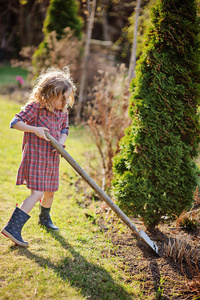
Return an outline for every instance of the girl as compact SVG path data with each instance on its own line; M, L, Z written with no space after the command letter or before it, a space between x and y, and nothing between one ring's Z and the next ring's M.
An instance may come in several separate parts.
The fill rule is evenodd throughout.
M43 225L52 230L60 230L52 222L50 215L50 210L53 202L54 192L58 190L59 182L59 162L60 158L58 153L51 145L45 134L46 130L64 146L69 131L68 120L68 114L66 110L66 104L72 106L74 102L74 98L75 86L70 76L69 72L66 68L62 70L54 68L50 68L40 75L32 92L29 100L26 104L23 111L19 112L10 123L10 127L24 132L22 151L22 160L18 170L16 185L26 184L27 188L31 190L30 196L24 200L20 207L16 207L7 225L3 228L1 232L19 246L28 246L28 242L24 241L21 236L21 229L30 217L28 214L34 206L39 200L39 216L38 223Z

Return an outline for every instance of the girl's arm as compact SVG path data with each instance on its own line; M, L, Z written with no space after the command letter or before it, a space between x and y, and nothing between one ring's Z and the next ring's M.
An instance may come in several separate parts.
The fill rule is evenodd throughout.
M67 138L67 134L63 133L62 132L60 139L59 138L59 142L61 145L65 145L64 144Z
M61 136L59 140L59 143L65 148L64 144L66 140L68 135L64 133L61 133ZM55 149L51 151L53 152L57 152L59 154L57 150Z
M50 140L46 137L44 130L45 131L49 131L49 129L44 127L38 127L32 126L27 124L22 121L21 121L17 122L17 123L13 125L13 129L14 128L21 131L34 133L35 134L40 138L42 138L48 141Z

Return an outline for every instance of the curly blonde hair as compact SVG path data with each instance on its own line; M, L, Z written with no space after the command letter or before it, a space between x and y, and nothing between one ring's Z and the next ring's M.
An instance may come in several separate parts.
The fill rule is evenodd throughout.
M75 83L74 85L73 81L70 76L69 68L67 67L63 68L62 70L54 67L51 67L41 73L36 80L36 81L35 85L30 95L29 101L26 104L33 102L37 102L40 104L40 108L44 108L44 107L48 110L53 112L54 110L54 103L55 97L59 96L61 92L63 96L63 105L62 110L65 110L66 106L66 100L63 94L71 88L72 92L69 98L69 103L70 107L72 107L74 103L74 96L76 88Z

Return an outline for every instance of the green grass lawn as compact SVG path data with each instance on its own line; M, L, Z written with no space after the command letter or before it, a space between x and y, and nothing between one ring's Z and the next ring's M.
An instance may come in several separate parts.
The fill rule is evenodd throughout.
M17 76L22 76L25 81L27 80L28 72L28 71L19 67L12 67L9 65L4 65L0 66L0 88L5 85L9 85L16 84L17 86L17 82L15 78Z
M60 229L60 233L51 233L37 225L38 209L37 204L30 213L31 217L23 229L22 234L23 238L29 242L29 247L25 248L17 246L4 236L0 234L0 299L71 299L111 300L144 299L139 283L133 280L122 266L122 260L117 256L110 255L115 249L113 244L108 240L99 227L86 218L84 209L79 204L82 200L83 195L76 185L78 176L63 158L62 158L60 173L60 189L55 195L51 216L54 222ZM16 130L9 129L9 123L15 113L20 110L20 105L5 98L0 98L1 111L0 124L0 167L1 171L0 182L0 223L2 227L7 223L16 203L20 204L29 193L25 186L15 186L15 177L21 158L21 146L23 133ZM78 129L72 126L66 145L67 150L83 168L87 168L84 152L95 148L84 129Z

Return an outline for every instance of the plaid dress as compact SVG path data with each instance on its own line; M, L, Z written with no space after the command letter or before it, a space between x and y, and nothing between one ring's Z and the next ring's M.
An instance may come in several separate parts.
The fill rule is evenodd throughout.
M60 157L57 152L52 152L53 148L50 142L47 141L38 137L33 133L24 132L22 148L22 159L17 174L16 185L26 184L28 189L39 191L49 191L54 192L58 190L59 184L59 167ZM62 132L68 134L69 127L68 124L68 114L58 110L51 112L45 109L39 109L39 103L34 102L27 105L24 110L16 114L10 125L11 127L19 121L22 121L31 126L44 127L48 128L50 133L55 139L59 141Z

